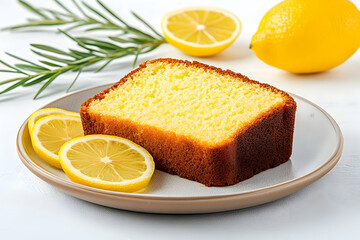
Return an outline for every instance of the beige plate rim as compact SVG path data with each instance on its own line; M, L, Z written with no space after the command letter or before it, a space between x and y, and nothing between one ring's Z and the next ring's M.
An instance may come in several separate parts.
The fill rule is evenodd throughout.
M222 200L227 200L236 198L237 200L244 199L254 199L263 196L263 198L252 203L247 204L243 207L253 206L275 200L295 192L317 180L330 171L338 162L342 153L344 140L340 128L333 118L324 110L320 107L308 100L295 94L289 94L304 101L315 107L325 115L333 127L338 141L337 147L332 156L322 165L310 173L300 177L282 183L259 189L246 191L247 192L221 194L209 196L186 196L182 197L174 196L154 196L144 195L137 193L127 193L117 192L93 188L68 181L52 174L39 166L30 159L21 149L23 131L27 123L28 119L26 119L19 129L17 136L16 145L18 154L22 162L30 171L43 180L65 191L66 192L79 191L85 194L96 194L100 196L108 196L112 198L125 198L143 200L152 200L181 202L192 201ZM45 105L48 105L67 97L94 89L99 88L105 89L113 84L105 84L103 85L97 86L78 91L55 100ZM202 211L205 212L216 212L214 211ZM153 211L142 211L145 212L155 212ZM79 194L70 194L74 196ZM87 200L79 196L77 197ZM127 209L131 211L135 209Z

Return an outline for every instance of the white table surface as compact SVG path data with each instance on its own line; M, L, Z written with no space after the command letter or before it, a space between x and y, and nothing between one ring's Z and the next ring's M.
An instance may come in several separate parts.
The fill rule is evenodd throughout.
M73 79L74 74L68 74L58 79L35 101L31 99L39 86L16 90L0 97L0 239L54 239L104 239L112 237L118 239L237 239L241 237L255 239L359 239L360 231L360 61L360 50L342 65L330 71L318 74L306 75L294 75L267 65L258 59L248 47L251 38L264 14L279 1L260 0L248 1L218 1L200 0L116 1L104 0L104 2L122 16L132 21L129 11L134 10L159 29L161 18L168 11L186 6L209 5L225 8L237 14L243 23L243 31L235 43L216 57L197 59L186 55L169 45L162 46L156 52L140 57L140 61L160 57L170 57L186 59L195 59L209 64L239 72L259 81L271 84L279 88L302 96L316 103L332 115L341 127L345 141L343 154L340 161L334 169L318 181L296 193L277 201L256 207L222 213L198 215L162 215L138 213L108 208L83 201L67 195L33 175L22 163L18 157L15 142L18 129L31 113L51 101L65 95L64 91ZM3 53L7 51L34 60L34 55L29 50L29 43L45 43L60 47L71 46L71 42L63 36L49 31L40 30L35 32L24 31L10 32L0 31L0 58L11 62L15 62ZM90 71L83 73L73 88L74 91L101 84L115 82L132 69L129 58L116 62L100 73L95 74ZM21 22L31 15L15 1L0 1L0 28ZM33 4L50 7L54 6L53 1L33 0ZM7 79L11 75L0 73L0 80ZM355 5L360 8L360 0L354 0Z

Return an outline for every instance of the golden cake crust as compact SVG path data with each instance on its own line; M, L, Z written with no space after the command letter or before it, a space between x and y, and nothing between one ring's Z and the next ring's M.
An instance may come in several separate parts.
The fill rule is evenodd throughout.
M97 94L83 103L80 109L80 113L85 134L106 134L120 136L131 140L147 149L154 158L156 168L172 174L202 183L208 186L214 185L219 186L231 185L251 177L260 172L279 165L287 161L291 157L296 105L295 101L287 93L269 85L252 80L243 75L229 70L225 70L194 61L194 62L165 58L144 62L139 67L125 76L111 87ZM127 120L88 112L88 105L96 99L100 100L104 98L108 92L118 87L129 79L133 75L150 64L158 61L171 64L179 63L217 73L221 75L227 75L244 82L256 84L282 95L285 100L283 104L275 106L258 117L252 123L241 129L230 138L214 146L209 146L183 136L176 135L172 133L166 132L151 126L140 125Z

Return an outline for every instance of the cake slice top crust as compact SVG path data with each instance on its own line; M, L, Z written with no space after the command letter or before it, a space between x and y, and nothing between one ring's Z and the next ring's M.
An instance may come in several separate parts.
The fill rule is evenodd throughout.
M128 120L136 124L151 126L166 132L172 132L179 136L183 136L206 145L219 145L234 137L234 135L249 125L260 116L280 105L284 105L291 100L295 104L289 95L273 87L250 80L244 76L196 62L185 61L170 59L156 59L142 64L109 89L99 94L85 103L87 110L90 114L99 114L103 117L115 117L119 119Z

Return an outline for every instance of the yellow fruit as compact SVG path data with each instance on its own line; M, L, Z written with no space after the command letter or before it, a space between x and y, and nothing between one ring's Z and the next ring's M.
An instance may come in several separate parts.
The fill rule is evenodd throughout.
M53 114L61 114L75 116L79 116L79 113L67 111L62 109L56 108L45 108L35 111L29 118L28 123L28 127L29 131L31 131L37 120L38 120L43 117Z
M63 144L68 141L72 139L83 135L83 131L80 117L76 116L64 115L55 115L57 114L44 117L37 120L33 128L30 133L32 144L35 151L38 155L50 164L58 168L61 168L61 165L59 161L58 152Z
M189 54L189 55L202 57L215 55L230 46L236 39L239 35L241 30L241 22L234 14L222 9L210 7L192 7L173 11L165 15L162 20L162 28L166 41L185 53Z
M105 135L87 135L87 136L76 138L64 144L59 152L59 156L62 167L69 178L74 182L92 187L110 190L126 192L132 192L140 190L147 186L154 172L155 166L152 156L142 147L126 139L118 137Z
M324 71L339 65L349 58L360 46L360 13L354 4L347 0L286 0L273 7L263 18L259 26L258 30L253 37L251 43L251 48L255 52L256 56L266 63L275 67L294 73L311 73Z

